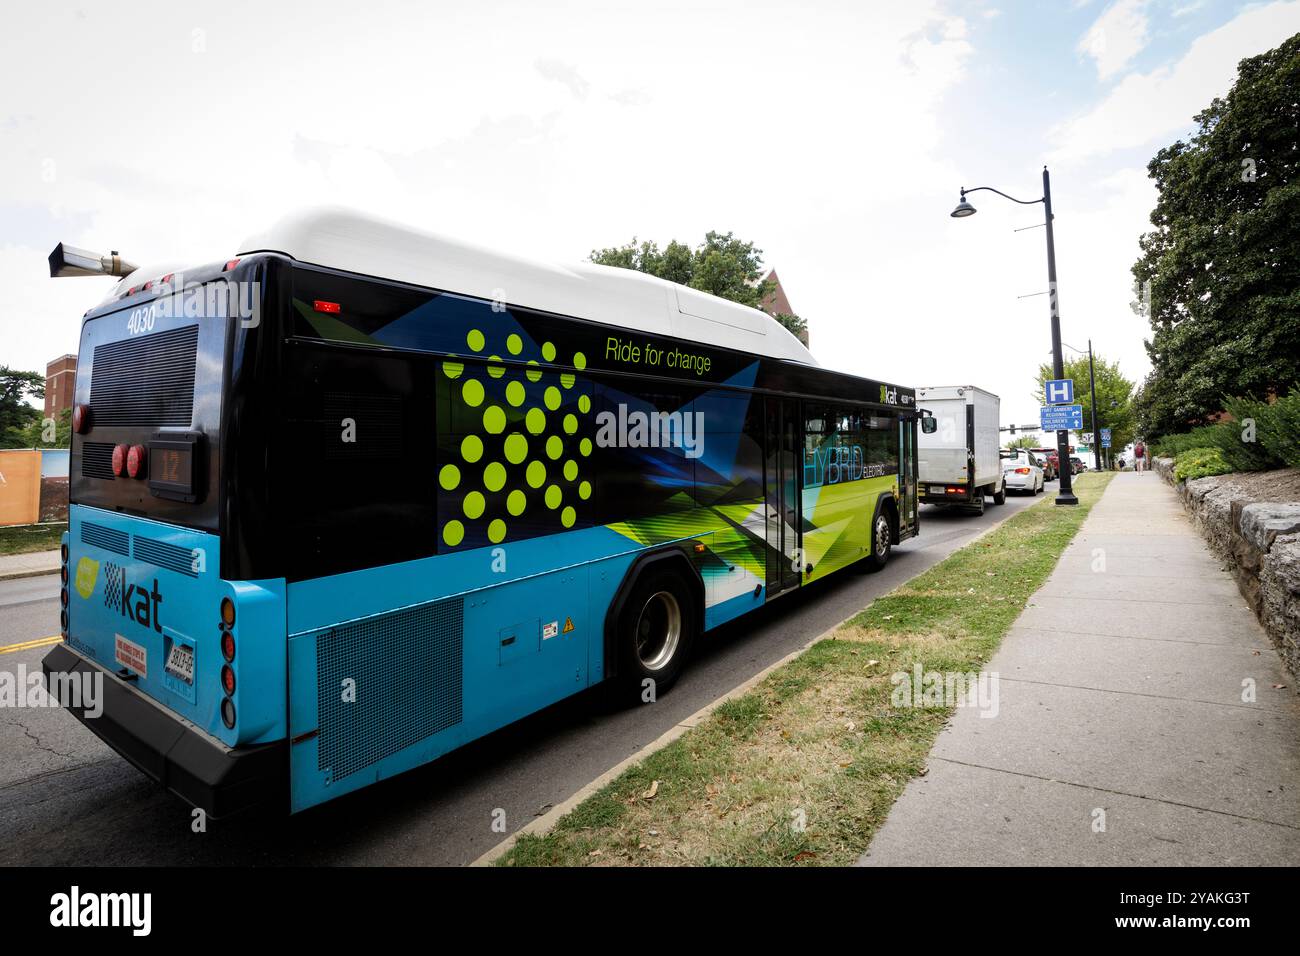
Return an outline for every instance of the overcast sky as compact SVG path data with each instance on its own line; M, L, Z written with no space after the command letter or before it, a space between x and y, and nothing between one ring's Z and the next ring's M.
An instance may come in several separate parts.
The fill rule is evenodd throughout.
M46 360L76 348L79 320L112 279L48 279L46 256L58 240L143 260L216 261L289 208L338 202L460 237L563 263L632 238L696 242L711 228L755 240L811 329L813 353L828 366L909 385L976 384L1002 395L1003 421L1034 422L1033 373L1051 348L1047 309L1046 288L1043 230L1040 210L979 193L973 219L949 219L960 186L991 185L1024 199L1041 196L1041 166L1052 168L1064 341L1116 359L1136 381L1146 373L1145 321L1131 314L1131 266L1155 196L1144 167L1158 148L1188 133L1193 115L1231 85L1237 60L1272 48L1300 29L1300 2L1021 2L549 3L319 2L27 4L7 10L0 55L0 276L8 301L0 316L0 364L44 370Z

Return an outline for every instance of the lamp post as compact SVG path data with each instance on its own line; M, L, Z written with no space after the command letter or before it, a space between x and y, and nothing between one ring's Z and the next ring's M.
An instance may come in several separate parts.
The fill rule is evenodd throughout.
M1054 378L1060 380L1064 374L1057 294L1057 281L1049 172L1045 166L1042 173L1043 195L1040 199L1026 201L1017 199L992 187L961 188L959 203L950 215L955 218L965 218L975 214L976 210L966 199L967 195L979 191L990 191L1019 204L1028 205L1043 203L1045 208L1045 220ZM1057 431L1058 461L1061 465L1058 492L1055 503L1059 505L1077 505L1078 499L1072 490L1072 476L1069 464L1069 430Z
M1090 398L1090 414L1093 439L1094 461L1096 470L1101 471L1100 437L1096 413L1096 403L1094 357L1090 337L1088 343ZM1076 352L1081 352L1067 344L1064 346Z

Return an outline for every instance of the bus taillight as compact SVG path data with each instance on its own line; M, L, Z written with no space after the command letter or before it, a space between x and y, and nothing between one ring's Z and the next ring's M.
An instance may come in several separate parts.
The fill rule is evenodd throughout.
M74 406L72 417L72 425L73 431L79 434L83 434L89 430L92 417L91 412L89 407L83 404L78 404Z
M221 677L222 686L227 695L232 695L235 689L236 683L235 675L232 667L228 664L222 666Z
M118 444L113 448L111 463L113 474L118 477L125 477L127 466L128 447L124 444Z
M144 477L147 460L147 452L143 445L132 445L126 454L126 471L132 479L139 479Z
M233 627L235 620L235 607L232 600L228 597L224 597L221 602L220 608L221 622L228 628Z
M227 631L222 631L220 644L223 656L227 662L232 662L235 655L235 642L232 634Z
M234 704L231 698L227 697L223 699L221 706L221 713L223 722L228 729L234 729L236 721L236 714Z

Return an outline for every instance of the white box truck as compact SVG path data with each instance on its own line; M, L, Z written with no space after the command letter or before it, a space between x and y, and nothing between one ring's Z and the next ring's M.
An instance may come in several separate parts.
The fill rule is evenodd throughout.
M935 417L936 423L933 432L918 434L918 496L920 501L940 505L955 505L982 515L987 496L996 504L1005 504L1006 497L1001 460L999 430L1000 401L998 396L977 387L967 385L918 388L915 395L918 409Z

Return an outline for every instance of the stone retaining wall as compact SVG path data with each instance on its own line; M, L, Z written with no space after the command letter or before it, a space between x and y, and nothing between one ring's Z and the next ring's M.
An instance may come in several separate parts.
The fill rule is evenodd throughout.
M1248 474L1233 474L1196 479L1179 484L1173 481L1173 459L1154 459L1156 472L1173 484L1214 553L1229 565L1242 593L1274 641L1293 675L1300 681L1300 493L1300 470L1290 469Z

